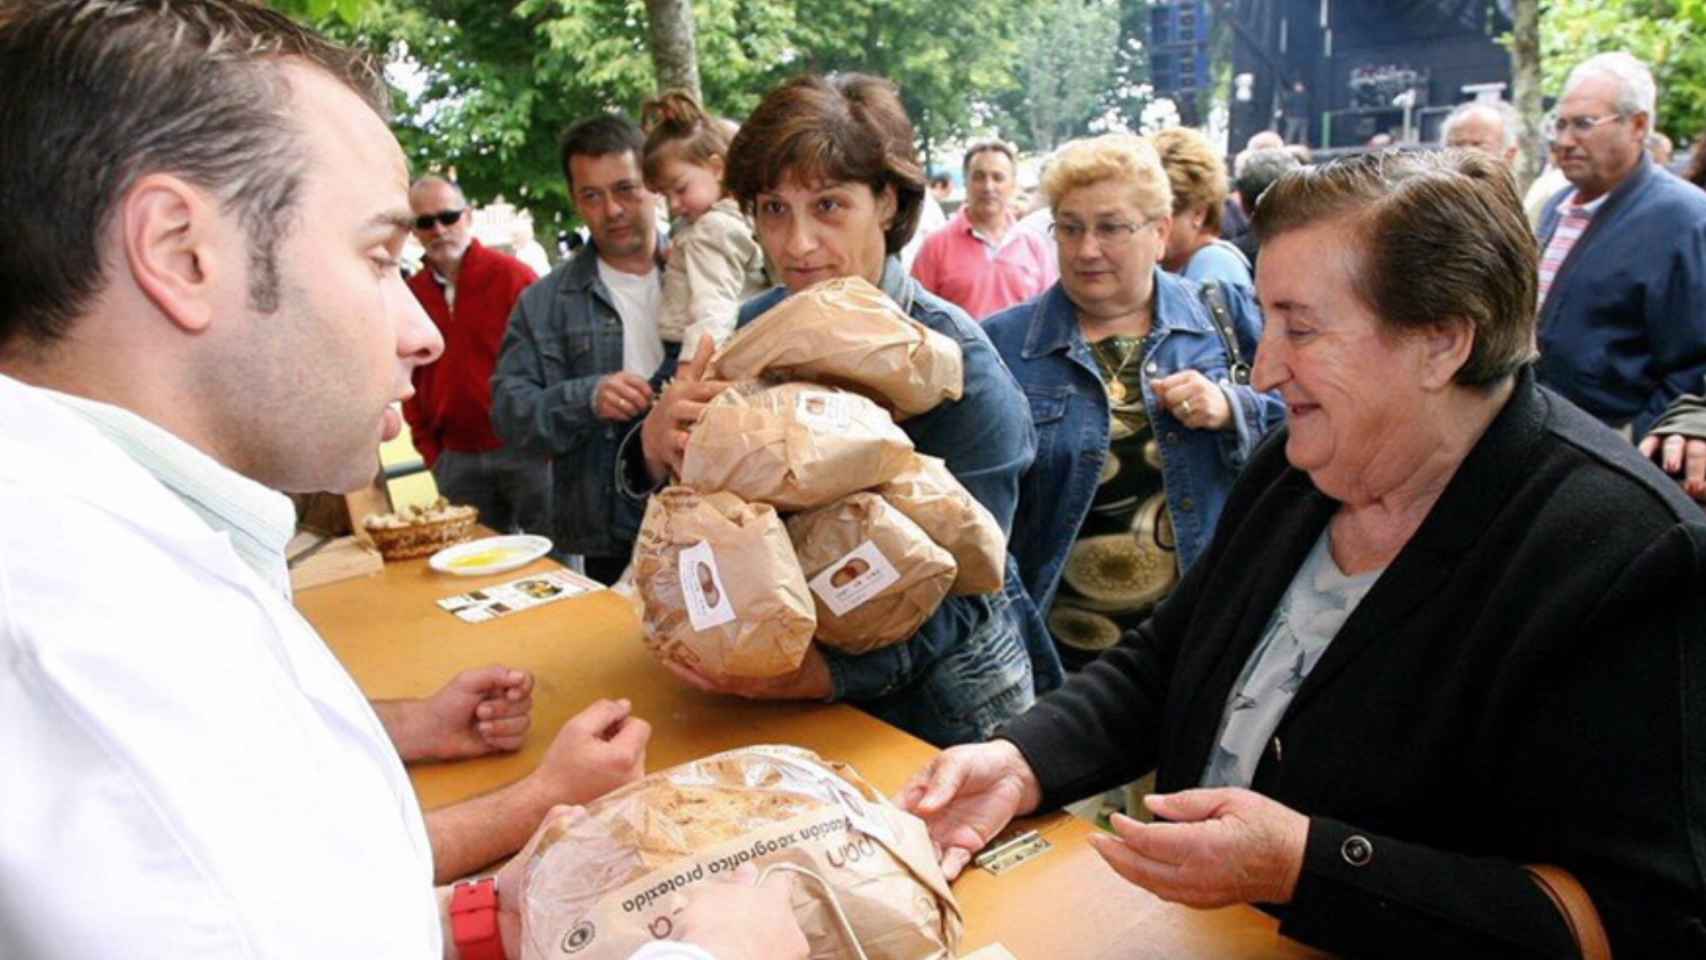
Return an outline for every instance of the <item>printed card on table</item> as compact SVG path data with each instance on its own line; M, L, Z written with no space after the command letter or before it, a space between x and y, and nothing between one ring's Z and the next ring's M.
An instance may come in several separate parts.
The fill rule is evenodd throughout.
M528 576L502 584L444 598L436 602L441 608L467 622L478 623L496 619L520 611L602 588L599 584L568 570L557 570Z

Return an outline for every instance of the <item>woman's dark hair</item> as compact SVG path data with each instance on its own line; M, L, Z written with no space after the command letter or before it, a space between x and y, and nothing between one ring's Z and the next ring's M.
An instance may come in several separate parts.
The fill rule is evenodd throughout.
M1474 345L1455 382L1468 386L1492 385L1506 379L1536 357L1536 297L1538 250L1509 171L1500 161L1477 150L1449 150L1434 152L1379 152L1297 170L1280 178L1262 194L1251 220L1262 246L1286 232L1330 221L1340 224L1358 261L1353 282L1357 294L1389 332L1403 335L1456 316L1473 324Z
M697 166L706 166L714 159L726 160L730 148L731 132L723 121L707 114L690 94L679 91L669 91L649 100L642 106L641 125L646 135L641 161L642 173L648 188L658 191L664 186L658 183L664 163L675 158Z
M749 214L753 214L758 194L775 189L787 178L806 184L841 182L864 183L876 194L891 186L896 196L896 215L884 232L886 253L894 256L911 238L918 223L927 182L916 152L913 129L895 86L885 79L861 74L839 74L831 76L809 75L795 77L769 93L742 126L729 147L725 186Z

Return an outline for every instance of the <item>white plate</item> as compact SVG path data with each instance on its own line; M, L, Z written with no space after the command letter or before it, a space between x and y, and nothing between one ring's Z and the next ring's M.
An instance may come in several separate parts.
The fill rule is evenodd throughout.
M547 537L533 535L509 535L480 539L445 548L432 555L429 560L429 566L438 572L461 576L484 576L510 571L527 565L550 551L552 544Z

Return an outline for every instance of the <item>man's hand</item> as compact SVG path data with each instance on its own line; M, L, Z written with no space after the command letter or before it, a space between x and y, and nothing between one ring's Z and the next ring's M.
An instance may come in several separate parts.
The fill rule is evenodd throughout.
M654 398L650 384L643 378L628 371L618 371L607 375L599 381L595 390L595 413L601 419L618 422L627 422L646 412Z
M945 874L951 880L958 876L968 862L1015 817L1033 812L1041 802L1041 789L1035 775L1015 745L1002 739L979 744L956 746L938 755L903 787L896 802L925 821Z
M1192 429L1223 431L1233 424L1232 411L1225 391L1196 370L1183 370L1167 376L1154 379L1151 383L1158 399L1179 422Z
M1655 459L1665 472L1678 478L1688 496L1706 504L1706 439L1674 434L1667 435L1649 434L1640 441L1639 450L1646 457Z
M808 647L800 667L792 673L778 677L762 679L711 678L675 661L664 661L664 666L684 682L704 692L731 694L750 699L827 700L834 694L833 683L826 658L815 644Z
M376 701L374 705L404 762L455 760L520 749L530 725L532 676L524 671L496 665L463 671L432 696L419 700Z
M642 424L641 443L648 472L654 482L680 470L690 430L711 400L730 385L726 382L706 379L711 359L715 352L715 341L708 335L701 338L698 351L687 365L680 368L674 381L663 390L657 405Z
M1308 818L1271 799L1242 788L1191 789L1170 795L1150 795L1144 799L1151 812L1170 821L1144 824L1117 813L1112 820L1117 837L1099 833L1090 837L1091 846L1124 878L1166 900L1204 909L1243 903L1287 903L1293 898L1302 868L1309 827Z
M546 803L585 803L644 775L646 749L652 729L645 720L632 716L630 701L624 700L597 700L565 723L529 779Z
M809 955L809 945L791 908L795 875L784 871L776 871L759 886L759 870L750 862L735 870L728 882L698 884L686 895L687 905L676 915L672 938L695 944L720 960L803 960Z

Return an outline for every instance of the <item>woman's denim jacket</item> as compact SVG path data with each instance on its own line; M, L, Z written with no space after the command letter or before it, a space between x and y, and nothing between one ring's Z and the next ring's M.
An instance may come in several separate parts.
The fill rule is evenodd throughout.
M1006 586L997 594L948 597L910 640L857 656L824 649L834 686L833 699L851 701L874 715L938 745L982 740L1063 680L1062 668L1044 623L1026 591L1014 560L1009 556ZM962 309L927 292L890 257L883 275L883 290L914 319L960 344L964 359L964 396L900 423L920 453L942 458L951 471L1009 532L1023 474L1032 462L1035 446L1025 398L981 328ZM781 302L789 292L780 287L751 299L740 309L741 326ZM638 441L634 435L623 459L638 457ZM625 487L638 475L629 468Z
M1089 510L1110 445L1110 409L1105 384L1078 323L1076 308L1059 282L1036 299L989 318L984 329L1026 393L1037 434L1037 457L1023 479L1010 542L1027 588L1040 610L1049 609L1069 550ZM1233 481L1263 436L1283 420L1284 405L1276 396L1231 383L1227 351L1200 296L1200 285L1157 269L1155 273L1155 338L1144 371L1143 401L1162 450L1164 487L1177 537L1180 569L1188 568L1207 546ZM1150 380L1193 368L1223 388L1231 402L1235 430L1195 431L1178 422L1156 399ZM1253 363L1262 327L1261 315L1248 288L1222 285L1244 362Z

